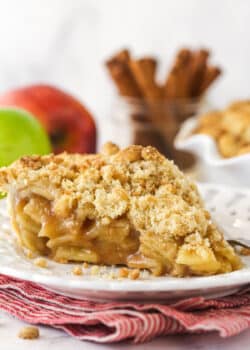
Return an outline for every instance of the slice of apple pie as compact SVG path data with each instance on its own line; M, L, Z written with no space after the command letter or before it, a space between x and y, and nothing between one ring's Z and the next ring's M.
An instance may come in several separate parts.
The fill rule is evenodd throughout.
M10 212L13 226L18 235L20 244L33 252L48 256L59 262L88 262L98 264L116 264L142 269L148 269L156 275L168 273L175 276L206 275L228 272L241 268L241 262L231 246L225 241L222 235L211 221L209 214L204 208L196 186L170 161L165 158L155 149L151 147L131 146L122 150L112 143L108 143L104 147L101 154L91 155L67 154L24 157L7 167L0 170L0 190L8 193Z

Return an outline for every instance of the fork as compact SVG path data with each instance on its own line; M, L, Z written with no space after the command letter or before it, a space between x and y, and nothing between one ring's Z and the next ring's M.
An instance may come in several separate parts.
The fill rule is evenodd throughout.
M242 220L243 219L233 218L228 216L220 212L217 212L212 215L213 220L217 225L221 232L223 232L224 236L228 243L229 243L234 246L240 246L245 248L250 249L250 222Z

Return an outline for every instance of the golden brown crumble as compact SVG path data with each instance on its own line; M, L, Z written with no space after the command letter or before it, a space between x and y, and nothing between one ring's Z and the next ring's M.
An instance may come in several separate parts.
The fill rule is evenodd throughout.
M201 227L203 232L206 228L204 209L200 208L201 200L196 187L189 179L184 176L172 162L166 159L152 147L132 146L111 156L106 156L101 154L95 155L62 154L58 155L23 157L8 168L0 169L0 185L2 190L8 191L10 186L14 181L16 187L23 192L33 188L34 192L49 199L53 200L53 211L60 217L64 218L75 213L82 220L95 218L107 220L129 215L137 229L148 230L161 234L162 230L179 234L179 227L187 234L186 226L190 225L190 232ZM181 214L183 220L176 228L176 221ZM195 208L198 217L192 216ZM25 186L25 180L29 181ZM166 199L169 203L166 207ZM147 219L150 214L151 220Z
M106 155L113 155L117 153L118 153L119 149L119 147L115 144L111 142L107 142L107 143L103 145L101 152L102 153Z
M83 271L81 267L79 266L75 266L74 268L73 266L72 273L74 275L79 276L83 275Z
M123 278L127 278L129 274L129 270L128 269L123 267L124 268L120 268L119 270L118 277Z
M41 268L46 268L48 267L48 263L46 259L40 257L40 258L35 259L34 262L35 265Z
M134 269L130 271L128 277L133 280L139 279L140 275L140 270L138 269Z
M59 262L75 261L79 263L85 261L92 264L123 265L136 269L148 269L157 275L168 273L179 276L192 275L203 275L227 272L240 268L241 264L232 247L224 240L222 235L211 222L209 213L205 209L195 184L176 167L173 162L168 160L154 148L135 145L122 150L110 143L103 148L103 153L92 155L69 154L23 157L8 167L0 169L0 191L8 191L13 225L19 236L22 245L30 250L50 257Z
M32 340L35 339L39 338L40 334L39 333L39 329L36 327L30 326L26 326L28 327L23 327L20 331L18 335L19 338Z

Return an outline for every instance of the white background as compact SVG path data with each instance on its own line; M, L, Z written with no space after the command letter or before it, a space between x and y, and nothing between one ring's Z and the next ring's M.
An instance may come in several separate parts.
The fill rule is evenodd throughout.
M223 105L232 98L247 97L250 93L249 85L250 75L250 24L249 20L250 10L250 1L244 0L102 0L0 0L0 92L12 87L34 82L49 82L61 86L81 99L95 115L101 128L107 117L114 90L106 72L103 63L106 58L121 47L128 46L138 55L154 53L162 62L160 77L166 70L176 49L182 45L190 45L194 47L205 46L213 51L213 62L222 65L225 74L210 93L210 101L217 106Z

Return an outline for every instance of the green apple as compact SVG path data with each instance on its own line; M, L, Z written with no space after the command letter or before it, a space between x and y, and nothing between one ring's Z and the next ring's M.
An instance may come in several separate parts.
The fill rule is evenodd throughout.
M0 109L0 166L4 166L8 165L20 157L26 155L43 155L51 152L51 147L49 139L45 131L37 119L27 112L20 109L6 108L4 109Z

